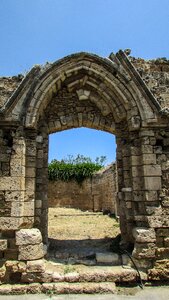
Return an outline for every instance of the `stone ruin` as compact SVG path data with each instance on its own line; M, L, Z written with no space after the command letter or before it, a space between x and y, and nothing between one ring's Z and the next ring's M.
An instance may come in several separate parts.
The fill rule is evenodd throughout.
M48 187L48 207L55 208L62 207L79 209L83 211L89 210L88 211L109 213L113 215L117 215L116 198L117 189L116 172L116 163L113 163L109 165L96 172L89 178L84 179L80 184L75 180L66 181L60 180L49 180Z
M121 49L118 53L112 54L107 58L103 58L96 55L85 53L74 54L53 63L48 63L43 66L35 65L26 76L0 77L0 228L1 232L0 245L0 257L1 261L0 276L1 282L11 282L14 277L19 282L43 281L44 275L40 259L44 258L48 243L48 232L47 228L48 220L48 135L52 133L72 128L85 127L106 131L116 136L117 150L117 161L118 197L122 243L123 247L131 243L135 246L131 256L139 270L143 269L147 272L149 280L169 278L169 111L169 62L165 59L146 61L127 56ZM39 277L33 277L38 271Z

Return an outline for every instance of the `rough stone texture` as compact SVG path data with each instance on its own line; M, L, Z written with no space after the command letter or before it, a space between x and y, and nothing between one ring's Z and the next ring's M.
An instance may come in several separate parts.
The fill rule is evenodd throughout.
M149 228L134 228L133 231L133 237L134 237L136 242L141 243L150 242L154 242L156 241L155 230L153 228L147 229Z
M75 181L66 182L62 181L49 181L48 193L49 203L49 207L69 207L92 211L101 211L108 210L112 213L116 213L116 165L112 164L104 168L95 174L93 175L91 179L85 179L80 185ZM41 208L42 203L38 202L36 207Z
M159 58L152 60L145 60L141 58L138 58L130 57L130 61L134 64L143 80L156 98L159 102L162 107L165 107L169 105L169 64L166 58Z
M30 229L21 229L21 230L16 232L16 245L21 246L25 245L29 245L40 244L42 242L42 238L41 233L38 229L34 228Z
M32 245L27 245L19 246L19 254L18 259L21 260L27 261L28 260L34 260L38 259L37 260L44 257L44 254L43 245L41 242L40 244Z
M85 127L106 131L116 135L117 151L117 204L123 245L134 244L133 256L137 262L139 268L144 267L149 274L149 278L159 278L168 279L168 271L164 271L159 266L159 261L165 261L164 269L167 270L169 257L168 247L169 225L169 133L168 125L169 111L169 61L162 59L147 61L126 56L122 50L115 54L111 54L109 58L102 58L96 55L85 53L80 53L69 56L52 64L48 63L44 67L36 66L24 77L0 78L0 226L2 239L8 240L7 249L1 250L2 266L5 260L17 260L23 258L23 260L35 260L43 257L41 239L40 235L28 237L30 244L25 242L24 235L18 232L23 229L30 231L33 227L39 229L43 238L43 242L47 245L48 189L47 177L48 173L48 137L50 133L61 131L72 128ZM23 272L10 273L4 280L19 281L27 278L28 282L51 282L51 273L27 273ZM132 274L126 274L127 280L132 281ZM97 204L100 196L95 194ZM135 233L132 228L136 228Z
M0 77L0 106L1 108L4 104L16 89L21 82L24 76L22 75L17 75L19 76L7 77Z
M27 272L44 272L45 270L45 261L41 259L42 260L28 261L27 264Z

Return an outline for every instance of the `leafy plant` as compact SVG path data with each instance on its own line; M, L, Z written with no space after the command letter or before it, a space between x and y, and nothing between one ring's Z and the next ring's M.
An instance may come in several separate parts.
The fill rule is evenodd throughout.
M85 157L82 155L78 154L75 158L71 155L67 158L60 161L59 161L55 159L51 161L48 166L48 174L49 180L61 180L66 181L75 180L79 183L81 183L85 178L89 178L97 171L101 169L106 158L105 156L98 157L94 162L89 157Z

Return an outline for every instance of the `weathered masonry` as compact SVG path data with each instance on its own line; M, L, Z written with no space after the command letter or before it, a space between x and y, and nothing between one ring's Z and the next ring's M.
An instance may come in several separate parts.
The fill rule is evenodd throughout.
M90 178L85 179L80 185L75 179L67 182L60 180L49 181L48 188L48 207L66 207L92 211L97 212L103 211L104 212L108 211L113 214L117 214L116 201L116 191L117 193L116 184L116 163L109 165L102 169L98 171Z
M1 231L0 248L1 265L3 266L0 273L1 282L11 280L14 271L22 282L27 282L27 273L36 272L32 262L45 256L44 247L48 243L47 228L48 205L47 196L48 134L76 127L86 127L106 131L116 135L117 151L118 197L120 216L120 225L123 244L134 243L134 249L132 255L138 267L146 270L150 279L169 277L169 136L169 64L166 60L146 61L127 57L123 51L119 51L116 55L111 54L109 58L102 58L93 54L81 53L72 55L50 64L43 66L36 66L24 77L0 78L0 227ZM15 271L12 265L12 260L18 261Z

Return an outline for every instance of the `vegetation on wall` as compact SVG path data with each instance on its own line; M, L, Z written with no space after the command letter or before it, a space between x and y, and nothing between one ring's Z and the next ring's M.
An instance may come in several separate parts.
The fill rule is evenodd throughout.
M86 157L78 154L76 157L70 155L66 158L60 161L59 161L55 159L50 162L48 166L48 174L49 180L61 180L66 181L75 180L79 183L80 183L85 179L91 177L95 172L99 170L103 167L106 160L106 156L97 157L94 162L90 157Z

